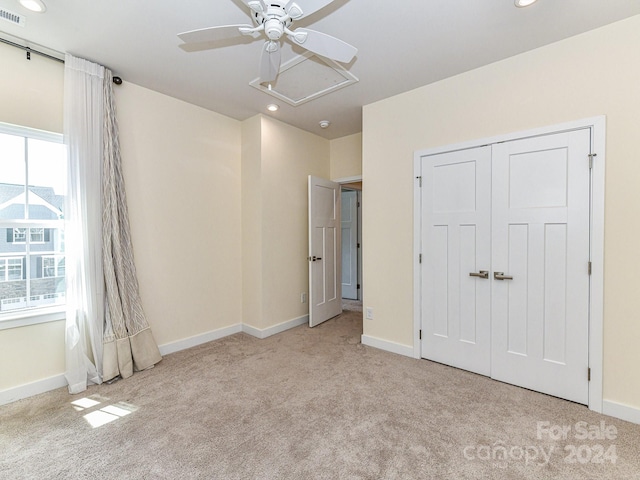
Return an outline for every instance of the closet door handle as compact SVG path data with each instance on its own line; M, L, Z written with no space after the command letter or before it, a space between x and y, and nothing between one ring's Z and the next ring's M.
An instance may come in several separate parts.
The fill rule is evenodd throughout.
M489 277L489 273L488 271L480 270L480 271L476 273L474 272L469 273L469 276L472 277L476 277L484 279L488 279Z
M513 280L513 276L505 275L504 276L504 272L494 272L494 279L499 280Z

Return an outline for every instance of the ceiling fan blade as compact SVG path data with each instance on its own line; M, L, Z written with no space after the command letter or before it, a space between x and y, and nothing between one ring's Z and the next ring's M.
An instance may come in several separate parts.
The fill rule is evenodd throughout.
M237 25L231 25L205 28L181 33L177 36L186 43L198 43L225 40L243 35L243 34L240 30L241 28L248 29L252 29L252 25L241 24Z
M341 40L326 34L312 30L302 28L298 28L287 36L293 43L319 55L344 63L348 63L354 58L358 51L357 48Z
M298 20L310 15L323 8L333 2L335 0L291 0L285 5L285 10L294 20ZM303 4L301 6L298 2Z
M242 0L243 3L253 11L257 13L266 12L267 8L267 6L265 2L265 0Z
M260 84L271 83L277 78L279 72L281 61L281 50L278 42L269 41L264 44L261 58L260 69Z

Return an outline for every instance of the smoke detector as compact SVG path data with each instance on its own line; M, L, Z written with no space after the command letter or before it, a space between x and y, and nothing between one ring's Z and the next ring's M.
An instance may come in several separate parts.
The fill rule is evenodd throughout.
M319 122L320 127L323 129L325 129L329 127L330 125L330 121L326 120L323 120Z

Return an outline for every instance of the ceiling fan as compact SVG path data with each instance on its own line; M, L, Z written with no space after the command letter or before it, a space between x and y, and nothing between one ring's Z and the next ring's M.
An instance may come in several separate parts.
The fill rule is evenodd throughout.
M310 15L330 4L335 0L300 0L301 5L295 0L241 0L250 9L252 18L255 25L243 24L210 27L181 33L177 36L186 44L222 41L243 35L258 38L264 33L267 38L262 50L260 65L260 84L271 84L277 77L281 62L281 41L284 34L294 44L302 47L318 55L344 63L349 63L357 53L357 48L343 41L329 35L316 31L304 28L290 29L293 22Z

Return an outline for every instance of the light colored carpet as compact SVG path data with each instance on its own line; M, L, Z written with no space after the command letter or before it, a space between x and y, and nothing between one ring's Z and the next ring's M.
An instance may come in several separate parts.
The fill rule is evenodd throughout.
M356 300L346 299L342 298L342 304L343 310L347 311L358 312L363 312L363 308L362 301Z
M0 407L0 479L416 479L640 479L640 426L596 414L584 407L431 362L403 357L360 345L361 313L348 312L312 330L304 325L262 341L241 333L166 357L156 367L114 384L91 387L85 395L70 396L63 389ZM576 439L578 421L595 428L601 425L616 429L615 439ZM545 429L538 439L538 422L572 429L565 440L551 440ZM115 420L95 429L85 418L104 414L104 409ZM70 403L85 398L101 403L84 408ZM542 448L552 452L548 463L542 458ZM571 457L572 445L580 456Z

